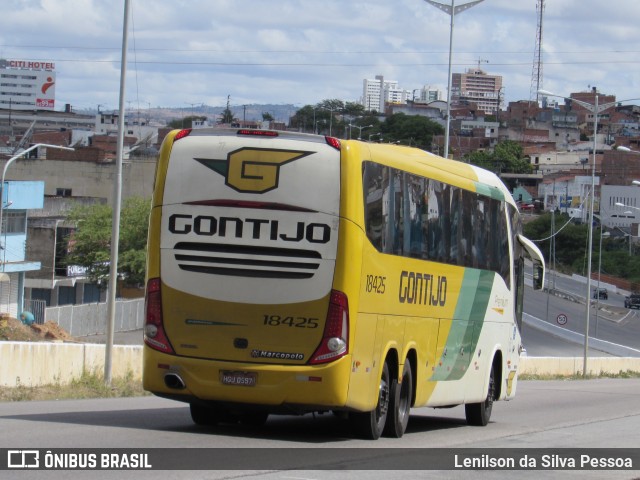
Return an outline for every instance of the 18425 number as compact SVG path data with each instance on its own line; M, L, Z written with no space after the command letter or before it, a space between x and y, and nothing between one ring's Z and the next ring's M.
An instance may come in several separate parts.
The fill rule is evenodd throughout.
M373 275L366 275L366 292L371 293L384 294L386 286L385 284L386 278L385 276Z
M268 315L264 314L263 324L267 326L285 326L303 328L318 328L318 318L298 317L288 316L284 317L277 315Z

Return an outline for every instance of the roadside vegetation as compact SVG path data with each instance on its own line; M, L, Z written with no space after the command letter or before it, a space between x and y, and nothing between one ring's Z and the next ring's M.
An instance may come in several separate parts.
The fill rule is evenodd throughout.
M588 260L587 249L588 225L584 224L577 224L564 213L556 212L553 219L551 213L544 213L534 220L524 224L524 235L536 242L546 258L551 262L551 231L556 232L555 239L555 265L557 270L563 273L576 273L586 277ZM632 244L630 249L627 236L614 236L604 230L602 240L601 273L624 279L634 284L640 284L640 255L635 255ZM599 265L600 255L600 225L595 225L593 234L594 240L593 244L592 261L593 265Z
M0 401L4 402L82 399L128 397L151 395L142 389L141 381L134 379L131 373L124 377L113 378L110 386L105 385L103 374L93 373L85 373L79 378L68 384L55 383L50 385L32 387L21 385L14 387L3 387L0 391Z
M67 220L77 226L73 233L67 240L67 249L69 253L65 260L66 264L84 267L90 280L106 287L108 283L113 211L110 205L102 204L96 204L87 206L80 205L72 209ZM128 197L123 203L121 212L118 266L118 273L122 275L125 286L138 286L143 284L145 276L148 223L151 205L150 200L140 197Z
M617 373L602 373L598 375L591 375L584 376L580 373L571 375L549 374L544 374L540 375L536 374L527 374L519 375L518 379L522 381L549 380L591 380L601 378L623 379L632 378L640 378L640 372L627 370L628 371L621 371Z
M336 99L326 99L314 105L306 105L298 110L290 119L290 127L306 133L312 132L324 135L333 135L342 138L358 139L386 143L392 143L412 146L432 151L432 141L434 135L440 135L444 134L444 128L436 122L425 117L399 113L386 117L382 122L379 115L375 110L366 112L364 106L353 102L346 102Z
M114 398L146 396L151 394L142 389L141 381L133 379L132 374L119 378L113 378L110 386L105 385L103 375L96 373L86 374L68 384L55 384L35 387L31 387L19 385L15 387L3 387L0 391L0 402L31 401L41 401L83 399ZM568 375L541 375L527 374L518 376L520 381L564 380L568 381L591 380L599 378L615 378L619 379L640 378L640 372L626 371L615 374L607 373L596 375L589 375L584 377L580 374Z

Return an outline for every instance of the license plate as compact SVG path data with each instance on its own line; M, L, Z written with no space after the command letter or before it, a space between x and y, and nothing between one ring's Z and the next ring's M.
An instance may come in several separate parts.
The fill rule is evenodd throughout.
M257 373L253 372L233 371L221 371L220 374L221 383L227 385L243 386L247 386L251 387L256 385L257 381Z

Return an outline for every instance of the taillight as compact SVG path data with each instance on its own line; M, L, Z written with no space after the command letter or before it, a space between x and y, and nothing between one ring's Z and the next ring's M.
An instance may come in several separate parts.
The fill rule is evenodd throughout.
M348 337L349 321L348 300L346 294L340 291L332 290L330 296L330 302L325 325L322 341L312 356L309 362L311 364L318 364L330 362L342 357L348 353Z
M145 343L150 347L161 352L171 354L175 353L164 331L162 310L161 291L161 282L159 278L154 278L148 280L145 298L145 316L144 339Z
M327 144L334 148L338 150L340 150L341 146L341 143L339 139L334 137L326 136L325 135L325 140Z
M273 131L269 130L262 130L246 129L242 129L237 131L237 135L251 136L268 137L277 137L279 136L278 132Z
M183 138L189 135L192 131L192 129L182 129L176 134L174 138L174 142Z

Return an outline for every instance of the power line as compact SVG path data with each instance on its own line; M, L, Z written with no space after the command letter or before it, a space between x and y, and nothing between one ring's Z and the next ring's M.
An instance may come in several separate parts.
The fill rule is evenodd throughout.
M190 53L208 52L245 54L250 53L262 54L277 53L290 54L294 53L309 54L352 54L356 55L369 54L447 54L447 50L329 50L246 50L242 49L238 50L202 49L186 49L149 47L151 48L137 48L138 51ZM120 47L65 46L63 45L24 45L0 44L0 48L63 50L111 51L118 52ZM585 54L589 55L598 54L610 54L614 53L625 54L635 54L640 53L640 50L582 50L578 51L570 50L554 50L554 55L571 54ZM529 55L531 51L467 51L459 50L455 54L470 54L475 55L500 54L525 54Z
M363 63L335 63L315 62L311 63L301 62L229 62L195 61L137 60L135 64L162 65L183 65L226 66L251 67L262 66L270 67L275 66L298 67L379 67L379 62ZM620 64L640 64L640 60L636 60L568 61L546 62L546 65L600 65L607 64L611 65ZM119 64L120 60L112 59L52 59L56 62L67 63L110 63ZM387 67L428 67L445 66L449 64L438 62L431 63L416 62L412 63L404 63L386 64ZM532 63L524 60L523 62L492 62L492 66L513 67L526 66ZM474 62L461 62L452 64L456 66L466 66ZM35 59L24 59L30 61Z

